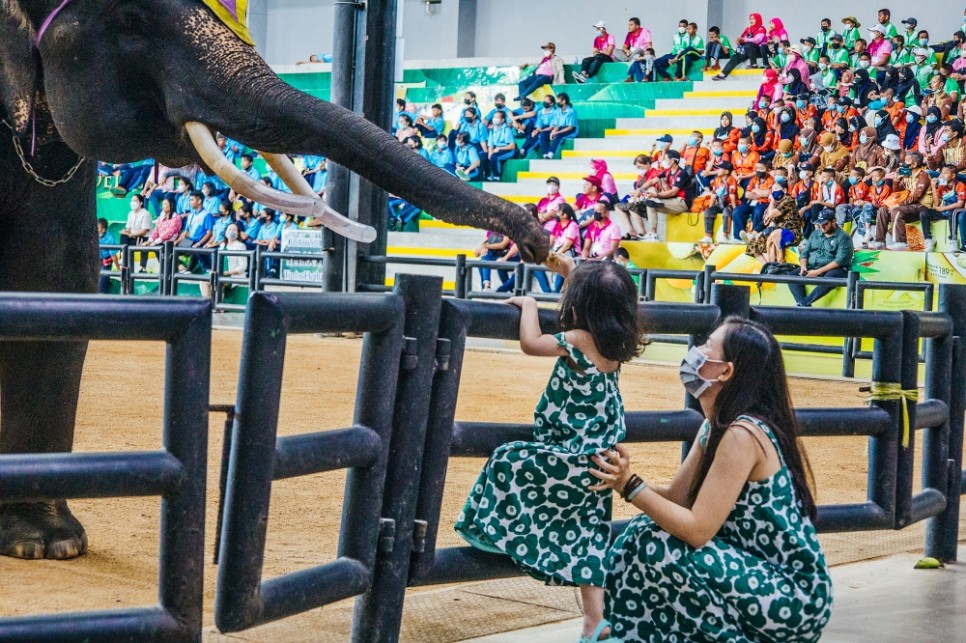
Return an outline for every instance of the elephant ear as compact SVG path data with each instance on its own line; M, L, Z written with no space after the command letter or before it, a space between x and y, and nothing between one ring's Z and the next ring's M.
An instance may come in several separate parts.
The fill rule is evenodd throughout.
M17 135L26 132L31 113L38 72L38 55L35 48L35 29L16 1L12 0L0 0L0 98L7 114L8 120Z

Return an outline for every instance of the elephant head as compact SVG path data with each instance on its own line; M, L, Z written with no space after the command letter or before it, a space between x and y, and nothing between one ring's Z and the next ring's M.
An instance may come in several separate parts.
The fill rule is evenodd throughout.
M185 125L201 122L211 133L218 131L263 152L278 154L321 154L447 222L500 231L516 241L526 261L540 261L547 256L548 243L541 228L520 207L469 186L417 156L391 136L357 114L299 92L277 77L259 55L198 0L75 0L60 8L60 0L0 0L0 98L14 132L24 137L40 123L40 135L60 139L79 155L119 162L151 157L174 167L197 161L210 168L197 150L197 127L190 137ZM36 34L46 20L48 24L38 43Z

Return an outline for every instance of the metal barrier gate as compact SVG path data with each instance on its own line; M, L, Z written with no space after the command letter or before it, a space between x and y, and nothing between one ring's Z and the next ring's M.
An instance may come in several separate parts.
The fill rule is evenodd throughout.
M211 325L211 303L200 300L57 295L4 295L0 297L0 337L3 341L124 340L155 340L167 342L162 450L130 453L65 453L0 455L0 496L6 501L37 501L66 498L100 498L162 495L158 606L0 619L0 640L21 643L32 641L197 641L201 638L204 558L205 494Z

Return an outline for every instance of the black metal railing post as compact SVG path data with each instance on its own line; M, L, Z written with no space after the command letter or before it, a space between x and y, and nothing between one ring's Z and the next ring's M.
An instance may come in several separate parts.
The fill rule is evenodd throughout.
M458 253L456 257L454 287L456 299L465 299L467 290L466 276L467 272L466 262L467 258L466 254Z

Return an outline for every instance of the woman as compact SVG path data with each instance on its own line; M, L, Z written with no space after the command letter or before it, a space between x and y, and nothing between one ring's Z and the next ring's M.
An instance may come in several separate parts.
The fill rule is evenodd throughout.
M843 118L837 118L833 128L833 133L838 141L842 145L850 150L852 149L852 134L849 130L849 125L847 119Z
M602 196L607 198L609 211L613 209L613 205L619 201L618 190L613 176L610 172L606 160L600 159L592 159L590 163L591 174L600 180Z
M176 240L181 231L182 223L181 217L175 214L175 203L173 198L166 197L161 200L161 210L159 215L155 222L155 228L147 240L146 245L150 246L161 245L167 242Z
M778 74L775 70L767 69L763 75L763 79L755 99L755 106L761 107L762 98L767 97L770 102L775 102L781 100L784 92L784 87L778 78Z
M922 153L925 158L929 158L935 155L942 145L941 134L942 136L942 114L938 107L933 106L926 109L925 125L921 128L918 147L918 151Z
M601 482L597 487L617 490L644 514L632 520L608 553L605 617L612 623L612 635L627 641L664 639L672 631L682 640L818 640L830 616L832 588L827 565L813 525L816 509L809 486L810 468L800 441L779 345L765 326L732 316L714 331L704 346L692 348L681 364L680 375L686 389L697 399L707 418L686 459L668 486L649 486L632 473L628 451L622 445L593 459L601 470L590 470Z
M751 150L758 153L761 160L769 160L775 155L775 143L773 133L768 130L765 120L757 116L753 121L751 127Z
M246 276L248 269L248 257L231 255L224 258L225 268L221 273L221 277L234 278L241 278ZM239 239L240 233L237 222L232 222L226 228L223 242L219 244L222 249L234 252L243 252L247 250L246 245ZM211 282L199 282L202 297L211 297ZM233 284L222 284L222 288L226 291L236 286Z
M875 130L875 139L881 144L885 139L885 137L891 134L898 136L899 133L892 123L891 115L886 109L880 109L873 115L872 124Z
M785 93L793 96L806 95L810 93L811 89L811 83L807 64L797 50L792 49L788 61L782 73L782 80L785 85Z
M854 76L852 88L854 95L853 103L856 108L867 107L870 100L869 96L871 92L878 92L878 86L870 77L869 72L865 69L861 69L854 70Z
M561 255L572 258L577 258L581 244L580 230L577 224L574 211L569 204L563 203L558 213L557 224L551 232L551 249L554 254ZM562 275L556 274L552 292L559 293L563 287L564 279Z
M917 104L906 108L904 117L906 125L901 141L902 149L905 150L915 149L918 144L920 132L922 128L921 117L921 109Z
M780 111L777 126L777 135L775 138L779 141L783 140L794 141L801 131L796 123L795 114L795 108L786 106Z
M730 111L726 111L721 114L719 122L719 127L715 129L713 136L714 140L721 140L723 143L723 153L726 157L730 157L731 153L736 149L737 141L740 136L740 131L733 126L733 116Z
M767 35L766 47L770 55L775 56L781 50L782 42L788 42L790 39L781 19L777 17L770 19Z
M395 133L397 138L401 143L405 143L410 137L419 137L419 132L413 125L413 118L407 114L403 113L398 116L397 121L397 129Z
M921 87L913 71L910 67L904 66L899 68L897 78L896 84L894 88L894 95L897 101L903 103L907 108L914 105L918 106L922 101Z
M152 222L151 215L145 207L145 198L139 194L133 194L130 201L130 210L127 217L125 228L120 231L120 243L124 245L135 246L143 245L150 233ZM142 272L146 267L148 253L139 252L139 265Z
M721 72L715 76L713 80L724 80L738 65L747 60L751 61L750 68L754 69L758 68L757 59L761 58L761 67L766 67L766 56L760 47L767 38L767 33L763 25L761 14L752 12L749 16L749 24L736 40L738 46L732 57Z
M849 163L849 170L859 167L866 171L877 166L882 166L886 162L884 150L876 135L876 128L868 126L861 129L859 133L859 143L853 151ZM881 140L885 140L884 136Z

